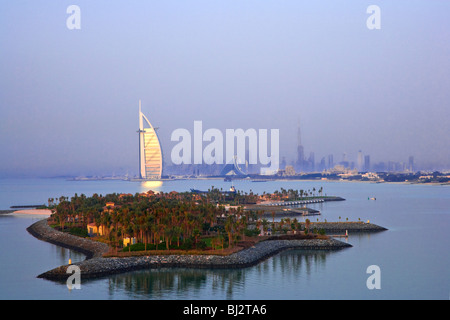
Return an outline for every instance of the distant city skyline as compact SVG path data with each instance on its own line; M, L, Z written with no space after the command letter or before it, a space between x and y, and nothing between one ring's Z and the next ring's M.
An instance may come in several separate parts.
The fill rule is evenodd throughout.
M19 2L4 2L0 14L0 38L2 42L0 73L0 151L0 177L35 177L128 174L137 176L139 151L136 145L136 102L142 100L144 113L158 129L165 164L170 166L171 133L178 128L192 129L194 121L202 121L205 127L220 129L280 129L280 160L290 164L302 153L305 160L316 167L341 162L344 153L348 162L361 166L368 161L371 167L409 167L411 155L416 170L450 170L450 58L450 1L379 1L368 3L328 0L318 2L286 1L250 1L241 2L194 0L188 2L158 1L135 2L111 1L39 2L26 0ZM367 8L374 3L381 9L381 26L369 29ZM76 4L81 20L74 21L67 8ZM299 118L302 132L298 136Z

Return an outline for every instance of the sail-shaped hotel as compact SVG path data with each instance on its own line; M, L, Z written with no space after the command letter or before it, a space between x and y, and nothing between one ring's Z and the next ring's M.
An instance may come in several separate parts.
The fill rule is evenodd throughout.
M160 180L162 175L163 161L161 145L155 129L147 118L142 112L141 107L141 101L139 101L139 173L140 179L151 180Z

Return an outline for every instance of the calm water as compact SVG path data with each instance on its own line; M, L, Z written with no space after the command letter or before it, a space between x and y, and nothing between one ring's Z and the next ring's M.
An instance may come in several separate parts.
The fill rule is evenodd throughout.
M338 221L342 219L370 221L388 228L386 232L368 235L350 235L347 241L354 247L336 252L325 252L294 250L284 252L254 267L238 270L212 270L168 269L134 272L93 281L82 281L81 290L68 290L65 284L56 283L36 278L38 274L68 262L69 257L74 261L84 260L84 256L38 240L24 230L40 217L0 216L0 299L288 299L450 299L450 257L449 253L450 201L450 186L440 186L330 182L258 182L238 181L233 184L239 191L272 192L281 188L310 189L324 187L324 193L345 197L347 201L315 205L322 213L318 220ZM105 194L115 192L137 193L149 190L176 191L187 191L191 188L208 190L211 186L228 189L231 184L220 180L171 181L160 184L119 181L68 181L57 179L38 180L0 180L0 209L7 209L12 205L17 205L46 203L49 197L71 196L76 193L90 195L94 193ZM367 290L366 281L369 276L365 271L369 265L378 265L381 270L381 290ZM370 201L367 197L376 197L377 201Z

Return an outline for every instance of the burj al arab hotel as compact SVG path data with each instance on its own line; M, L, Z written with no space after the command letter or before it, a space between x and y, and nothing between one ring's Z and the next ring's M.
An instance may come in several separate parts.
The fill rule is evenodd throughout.
M141 101L139 101L139 131L138 129L139 137L139 173L140 179L151 180L157 180L161 179L162 173L163 161L161 145L155 129L147 118L142 112L141 107Z

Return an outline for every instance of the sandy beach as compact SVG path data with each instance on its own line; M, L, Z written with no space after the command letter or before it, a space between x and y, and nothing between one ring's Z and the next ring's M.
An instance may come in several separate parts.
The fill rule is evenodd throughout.
M25 210L21 210L15 211L12 213L10 214L17 215L34 215L45 216L49 217L51 214L51 210L47 209L29 209Z

